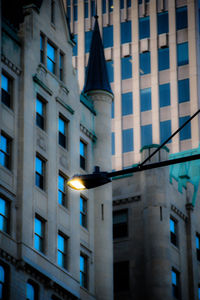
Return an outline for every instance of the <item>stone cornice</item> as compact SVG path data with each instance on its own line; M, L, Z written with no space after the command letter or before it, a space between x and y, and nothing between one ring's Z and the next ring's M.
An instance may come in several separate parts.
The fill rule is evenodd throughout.
M122 204L126 204L139 201L141 200L141 196L140 195L136 195L138 196L129 197L121 199L115 200L113 200L113 206L122 205Z
M179 210L176 206L172 204L171 206L171 210L175 213L182 219L186 222L187 222L188 218L184 213Z
M22 74L21 73L21 69L12 62L3 54L1 54L1 61L7 65L12 71L18 75Z
M94 142L98 139L97 138L95 134L94 134L89 130L82 124L80 124L80 130Z

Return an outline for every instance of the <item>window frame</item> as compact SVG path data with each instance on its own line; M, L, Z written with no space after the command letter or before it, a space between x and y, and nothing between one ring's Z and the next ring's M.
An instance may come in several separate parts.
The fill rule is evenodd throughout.
M172 245L178 248L179 241L178 238L178 222L174 217L170 216L170 241ZM171 221L173 222L174 226L174 233L171 229Z
M36 186L42 190L44 191L45 189L45 181L46 165L46 160L38 153L36 153L35 160L35 186ZM42 163L42 173L39 173L36 168L37 167L36 160L39 159ZM37 182L37 178L38 176L40 180L38 181L40 182L38 186ZM41 183L40 181L41 179Z
M5 164L0 164L2 166L9 170L11 170L12 162L12 138L9 136L3 131L1 131L0 134L0 154L3 155L5 162L6 160ZM5 138L6 142L6 153L3 149L1 145L1 137Z
M198 233L197 232L195 237L196 239L196 256L198 261L200 262L200 234ZM197 247L197 240L198 238L199 248L197 248Z
M4 274L4 281L0 281L0 286L2 283L2 294L3 298L1 299L9 299L9 284L10 270L9 266L4 263L4 262L0 260L0 266L3 270Z
M80 139L80 168L84 170L87 170L87 152L88 144L82 139ZM81 144L83 145L84 153L84 155L81 155Z
M3 222L3 227L0 231L4 232L8 234L10 234L10 218L11 220L10 215L11 211L10 206L10 201L4 197L0 194L0 200L2 200L5 204L5 213L1 212L1 209L0 212L0 218L1 216L3 220L2 224ZM6 230L4 230L4 227L6 227Z
M89 270L88 261L88 257L85 253L81 252L80 255L80 285L83 289L84 288L88 290L89 288L89 281L88 279L89 275L88 277ZM84 266L84 270L81 270L81 257L83 258ZM83 277L83 281L82 279Z
M67 141L68 135L68 125L69 121L61 114L59 112L58 123L58 144L63 148L67 150L68 146L68 139ZM64 133L61 131L59 127L60 127L60 121L62 121L64 126Z
M45 131L46 127L46 106L47 102L38 94L36 96L36 126L40 128L40 129ZM43 114L41 115L37 110L37 101L39 101L42 105ZM40 124L41 121L41 126Z
M57 50L58 50L54 44L48 39L47 40L47 45L46 58L47 70L53 74L56 75L56 66L57 54ZM53 48L54 52L54 60L49 56L48 55L48 45ZM53 67L53 72L50 68L49 70L48 64L48 61L50 61L52 63Z
M124 209L114 210L113 213L113 240L127 238L129 235L129 216L128 209L126 208ZM115 215L120 215L120 213L125 213L126 215L126 220L127 221L123 222L114 223ZM120 228L120 234L116 234L117 230L119 230L119 226ZM122 229L121 227L123 227L123 230ZM125 231L125 233L123 232L122 231Z
M32 300L38 300L39 298L39 287L37 283L30 279L28 279L26 283L26 300L29 300L28 295L27 294L27 285L33 286L32 287L34 291L34 297L33 299L29 299Z
M7 79L8 83L8 90L5 90L2 86L2 77L1 80L1 102L5 105L10 109L13 109L13 78L6 72L2 69L1 76L1 77L3 76ZM3 98L8 98L6 99Z
M57 240L57 262L58 266L67 270L68 269L67 262L67 254L68 242L69 238L62 232L59 230L58 229ZM59 250L59 236L63 238L64 242L64 250L63 252L60 248ZM59 264L58 255L59 252L62 256L62 259L63 265Z
M58 173L58 204L67 208L67 198L68 200L67 194L68 190L67 189L67 184L66 184L68 179L66 175L64 175L60 170ZM62 177L64 180L64 191L59 188L59 177ZM63 203L60 203L59 199L60 197L59 198L59 193L63 194L62 195L62 200L61 202Z
M171 271L172 281L172 296L176 299L180 299L180 290L181 292L180 285L180 272L178 270L173 267L172 267ZM173 281L173 274L172 276L173 272L176 276L176 278L177 284L174 284Z
M80 195L80 224L83 228L87 229L88 227L88 199L84 196L81 194ZM82 201L83 203L83 210L81 210L81 198L84 201Z
M35 214L34 221L34 249L39 252L45 254L45 231L46 227L45 225L46 221L40 216L37 214ZM40 235L37 233L36 232L36 219L40 222L41 226L41 231L42 235ZM37 236L39 238L41 249L39 249L36 247L36 243L35 236Z

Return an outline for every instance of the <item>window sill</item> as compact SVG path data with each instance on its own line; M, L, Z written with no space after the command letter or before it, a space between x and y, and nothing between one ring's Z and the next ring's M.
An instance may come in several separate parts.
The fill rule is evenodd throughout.
M1 103L4 109L9 112L9 113L13 115L14 118L14 112L13 107L9 107L1 101Z
M55 24L51 22L51 26L55 31L56 29L56 28Z
M129 242L130 241L130 237L120 237L122 238L117 238L113 239L113 243L117 243L115 244L119 243L124 242Z
M42 189L35 185L36 190L41 193L46 197L47 197L47 191Z
M69 208L65 206L58 203L58 207L62 210L66 212L69 216L70 214Z
M83 226L80 224L80 226L81 230L87 234L89 234L89 233L88 229Z
M6 167L2 165L0 165L0 169L1 169L5 172L10 176L13 176L13 174L12 170L11 170Z
M173 249L179 253L180 253L180 250L178 246L176 246L170 242L172 249Z

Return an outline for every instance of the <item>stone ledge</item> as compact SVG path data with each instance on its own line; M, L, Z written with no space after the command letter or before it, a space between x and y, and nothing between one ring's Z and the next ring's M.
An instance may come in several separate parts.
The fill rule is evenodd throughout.
M1 56L1 61L7 65L12 71L18 75L22 74L21 73L21 69L12 62L7 58L6 57L3 53Z
M174 205L172 203L171 208L171 210L174 212L182 219L186 222L188 221L188 217L182 212Z
M141 200L141 196L140 195L136 195L138 196L129 197L117 200L113 200L113 206L115 206L129 203L136 202L137 202Z

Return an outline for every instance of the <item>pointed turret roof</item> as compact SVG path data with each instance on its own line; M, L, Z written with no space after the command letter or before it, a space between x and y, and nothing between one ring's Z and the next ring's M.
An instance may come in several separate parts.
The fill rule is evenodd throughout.
M96 16L95 16L95 21L94 28L92 36L90 51L88 64L87 68L86 73L85 85L83 91L85 93L89 91L96 90L103 90L112 93L112 92L108 78L107 68L106 65L103 46L99 29L98 21L98 17Z

